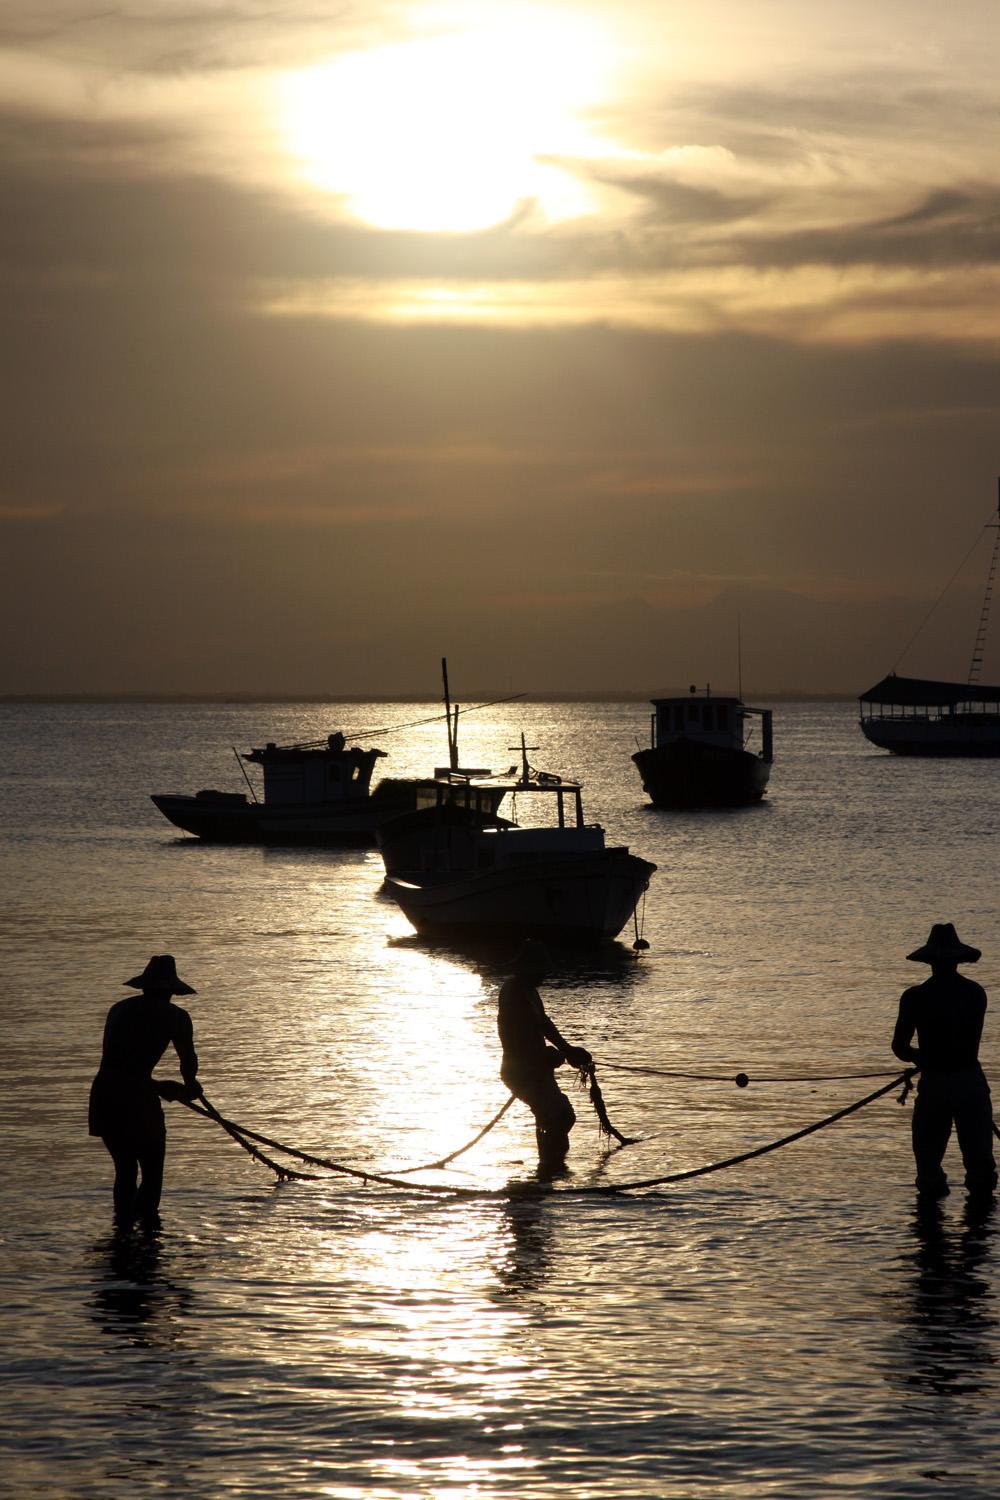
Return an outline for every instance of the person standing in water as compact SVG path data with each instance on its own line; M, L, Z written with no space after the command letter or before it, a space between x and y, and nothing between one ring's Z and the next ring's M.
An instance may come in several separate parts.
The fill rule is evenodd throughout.
M929 964L931 977L903 992L891 1045L896 1058L918 1066L920 1075L912 1120L912 1141L917 1170L916 1185L922 1197L940 1198L950 1191L941 1162L954 1124L965 1168L965 1184L971 1197L991 1198L998 1182L993 1149L993 1121L990 1088L977 1058L988 1000L983 987L957 972L960 964L978 962L982 952L961 942L952 923L934 924L927 942L906 956L909 961Z
M575 1068L587 1068L593 1060L588 1050L568 1044L546 1012L537 988L547 973L547 952L541 943L528 938L515 958L513 975L500 988L496 1023L503 1052L499 1076L512 1093L531 1108L535 1121L540 1167L549 1171L563 1166L569 1147L569 1134L576 1117L571 1103L555 1082L554 1071L565 1061Z
M89 1133L102 1139L115 1164L114 1209L119 1224L125 1226L138 1217L155 1223L162 1187L167 1138L161 1098L191 1100L201 1096L191 1018L186 1010L173 1003L173 996L195 994L195 990L177 977L175 959L168 954L151 957L142 974L124 983L140 992L113 1004L106 1017L101 1064L91 1087L89 1106ZM183 1082L153 1079L153 1070L171 1043L178 1057Z

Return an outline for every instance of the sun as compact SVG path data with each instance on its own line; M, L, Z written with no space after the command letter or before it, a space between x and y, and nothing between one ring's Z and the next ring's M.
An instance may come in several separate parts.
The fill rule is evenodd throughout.
M502 222L528 200L553 219L569 217L587 207L586 185L558 163L595 154L585 115L604 93L609 50L590 22L564 13L510 8L489 21L459 32L423 37L351 54L287 77L281 90L284 134L301 173L315 187L344 198L352 214L373 227L432 232L469 232Z

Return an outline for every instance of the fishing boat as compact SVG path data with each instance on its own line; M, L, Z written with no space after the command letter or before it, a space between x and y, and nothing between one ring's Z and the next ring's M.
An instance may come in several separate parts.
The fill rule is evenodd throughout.
M709 687L702 696L693 685L688 695L652 699L651 745L632 754L645 790L656 807L673 808L740 806L760 801L768 785L773 759L772 710L750 707L738 696L713 696ZM759 725L759 745L754 742L753 730Z
M536 934L579 941L615 939L633 915L657 866L630 853L627 847L608 847L602 827L584 822L581 783L530 767L522 735L520 775L490 778L494 791L502 787L542 816L534 826L497 818L485 822L455 817L454 805L441 800L403 819L405 840L397 841L396 824L387 822L379 831L378 841L388 859L385 888L418 932L431 935L454 934L478 937L501 934ZM404 851L412 863L410 869L399 869Z
M996 519L986 526L996 532L975 641L966 682L908 677L891 672L859 697L861 731L872 744L898 755L933 757L1000 757L1000 687L980 683L993 589L1000 550L1000 497Z
M249 794L206 789L193 795L153 794L151 800L171 824L206 841L226 843L309 844L372 847L381 823L427 805L456 798L469 817L480 808L484 817L494 816L507 787L482 788L470 802L468 785L489 779L489 769L460 767L458 748L459 705L451 705L446 660L442 660L449 757L448 767L435 767L432 777L383 778L371 786L375 764L388 753L378 748L348 747L344 733L338 731L321 740L285 745L269 742L240 756L234 749ZM263 799L259 798L242 762L259 766L263 774Z
M375 763L387 753L373 748L347 747L344 735L338 731L322 741L280 746L272 741L239 757L242 771L244 761L260 766L263 774L263 796L260 800L244 769L249 795L208 789L189 795L153 794L151 799L169 823L206 841L228 843L292 843L373 846L378 823L416 807L416 780L384 777L372 791L371 784Z

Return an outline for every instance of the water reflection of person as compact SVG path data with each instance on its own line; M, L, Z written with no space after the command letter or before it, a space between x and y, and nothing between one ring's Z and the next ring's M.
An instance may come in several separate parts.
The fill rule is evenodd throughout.
M502 1205L503 1223L509 1235L505 1245L505 1255L497 1270L497 1276L504 1292L513 1295L521 1295L537 1291L547 1278L550 1267L549 1241L550 1237L549 1210L544 1196L536 1193L520 1197L516 1192Z
M117 1221L124 1226L138 1217L155 1223L162 1189L166 1141L165 1123L160 1098L193 1099L201 1095L191 1019L188 1012L173 1003L173 995L195 994L195 990L177 977L175 959L169 955L152 956L142 974L124 983L141 992L113 1004L106 1018L101 1063L91 1088L89 1107L89 1133L101 1137L115 1164L114 1207ZM183 1082L153 1079L152 1072L170 1043L178 1055Z
M569 1133L576 1119L572 1105L555 1081L554 1072L565 1060L578 1069L589 1066L593 1059L587 1050L567 1043L545 1010L537 987L547 972L548 956L544 945L532 939L525 940L516 956L513 975L501 986L498 1001L497 1026L503 1052L500 1071L501 1079L516 1097L529 1105L535 1120L540 1169L547 1172L560 1169L569 1150Z
M992 1203L968 1201L962 1225L946 1225L940 1205L932 1200L921 1200L914 1218L916 1246L912 1304L906 1321L905 1384L941 1396L966 1396L983 1387L991 1377L996 1320L991 1311L993 1301L989 1265L995 1231Z
M174 1281L164 1268L162 1256L162 1233L155 1228L141 1227L128 1230L116 1229L111 1236L98 1242L93 1251L96 1273L92 1307L94 1317L103 1332L121 1336L138 1347L153 1347L173 1344L177 1338L182 1316L191 1306L191 1293L187 1287Z
M932 972L927 980L906 990L901 998L891 1049L901 1061L914 1063L921 1069L912 1121L912 1141L917 1170L916 1185L921 1196L932 1199L948 1194L948 1182L941 1163L954 1123L965 1168L965 1183L971 1197L989 1200L998 1184L993 1149L993 1119L989 1086L977 1057L988 1000L983 987L957 972L959 964L978 962L981 951L961 942L952 923L934 924L927 942L906 956L911 961L929 964ZM918 1046L911 1045L915 1033Z

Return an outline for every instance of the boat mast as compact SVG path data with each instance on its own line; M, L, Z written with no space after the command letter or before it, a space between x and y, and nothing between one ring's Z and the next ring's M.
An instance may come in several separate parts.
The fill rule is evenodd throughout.
M456 709L454 730L453 728L446 658L441 658L441 664L446 715L450 770L455 771L458 767L457 728L457 707Z
M996 533L991 560L975 642L970 663L967 685L972 686L979 684L986 641L993 587L996 575L1000 550L1000 478L998 478L998 500L997 521L988 524Z

